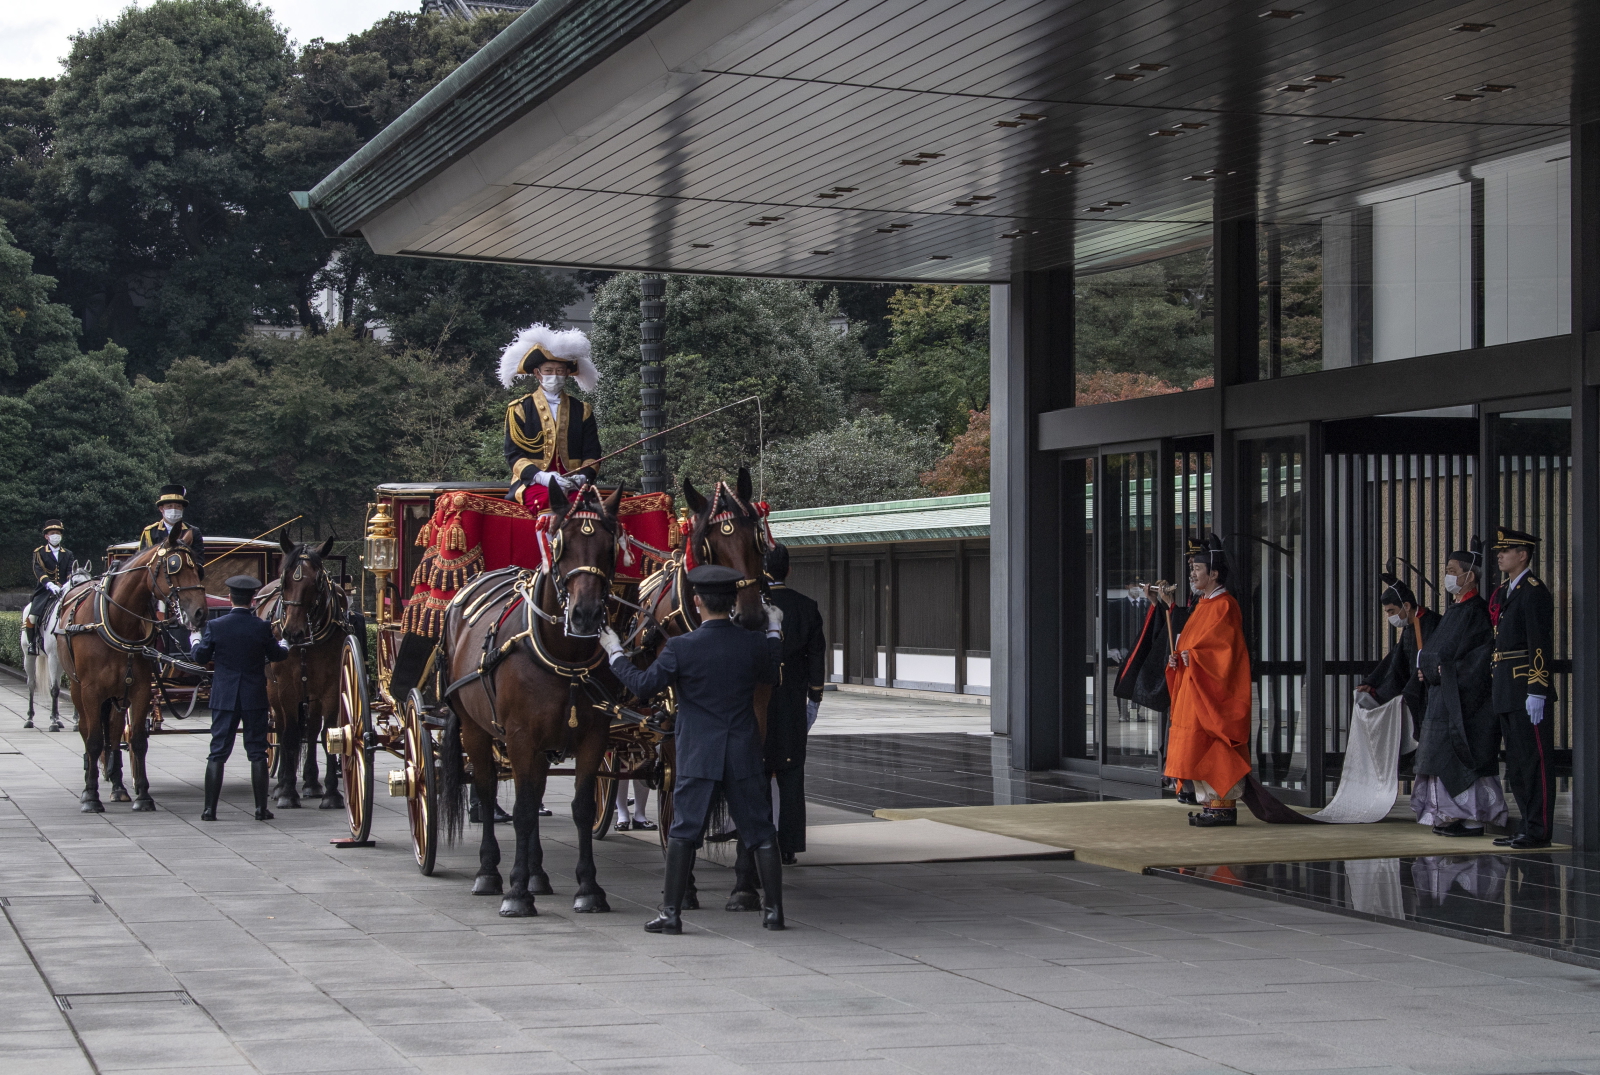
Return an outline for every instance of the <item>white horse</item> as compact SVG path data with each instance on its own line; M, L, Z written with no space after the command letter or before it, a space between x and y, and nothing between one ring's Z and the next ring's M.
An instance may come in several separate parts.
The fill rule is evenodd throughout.
M92 558L86 561L74 561L67 583L42 608L40 618L30 639L29 614L25 612L20 642L28 690L28 707L24 728L34 728L35 690L42 683L48 683L51 701L51 719L49 731L57 732L63 729L59 713L59 704L63 671L58 652L58 639L55 633L61 594L92 578L94 562Z

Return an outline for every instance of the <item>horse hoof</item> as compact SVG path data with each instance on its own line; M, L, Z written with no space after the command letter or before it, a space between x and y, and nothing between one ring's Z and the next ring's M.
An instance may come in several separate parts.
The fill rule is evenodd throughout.
M530 896L507 896L503 900L498 913L502 917L533 917L538 915L534 901Z
M326 810L333 809L342 809L346 806L343 797L336 792L324 795L321 800L318 808Z
M480 875L475 878L472 890L472 895L500 895L503 891L503 879L497 874L492 875Z
M298 798L286 795L280 796L276 799L276 806L281 809L297 808L301 808L301 804Z
M529 878L528 890L531 895L554 895L548 876L535 876Z
M611 910L603 892L598 894L578 896L574 901L573 910L577 913L607 913Z
M58 721L53 721L49 726L48 731L53 732L59 732L63 730L63 725Z
M133 812L155 812L156 806L152 799L148 798L143 798L135 801L132 807Z
M105 808L99 800L96 799L83 802L80 807L80 812L85 813L103 813Z
M123 788L114 788L111 795L112 802L131 802L133 797Z
M761 902L759 894L753 891L736 891L731 894L724 911L735 912L757 911L761 910Z
M31 718L24 721L23 728L26 729L32 729L36 726L34 722Z
M319 783L307 783L302 785L301 792L302 797L309 798L321 798L324 794L324 787Z

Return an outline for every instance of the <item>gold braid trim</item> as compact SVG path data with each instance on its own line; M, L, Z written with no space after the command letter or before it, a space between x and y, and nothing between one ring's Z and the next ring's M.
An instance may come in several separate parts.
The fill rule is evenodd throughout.
M1513 679L1525 679L1530 686L1539 686L1547 688L1550 686L1550 672L1545 665L1542 649L1534 649L1531 664L1520 666L1514 666L1513 671Z

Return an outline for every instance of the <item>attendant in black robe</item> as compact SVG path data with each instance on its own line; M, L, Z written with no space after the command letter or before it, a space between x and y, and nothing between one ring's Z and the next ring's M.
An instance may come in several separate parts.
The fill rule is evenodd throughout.
M1456 597L1422 650L1420 664L1429 692L1414 768L1416 776L1411 804L1419 823L1431 825L1436 834L1448 836L1484 836L1484 824L1504 825L1508 812L1498 777L1499 723L1493 706L1490 669L1495 640L1486 603L1479 592L1483 568L1482 543L1475 537L1470 551L1452 552L1446 564L1445 589Z
M1379 706L1403 695L1412 721L1412 738L1419 737L1427 706L1427 683L1420 673L1418 655L1442 620L1440 614L1422 607L1410 587L1393 574L1385 573L1379 576L1385 586L1379 598L1387 623L1398 630L1395 643L1374 671L1364 679L1356 689L1372 696Z
M788 587L789 557L787 548L779 543L765 554L764 571L770 581L767 600L782 610L784 627L780 681L773 689L768 703L764 753L764 765L775 781L779 807L776 819L783 864L795 864L797 854L806 851L806 816L804 786L807 734L822 699L826 673L826 644L823 621L816 601Z

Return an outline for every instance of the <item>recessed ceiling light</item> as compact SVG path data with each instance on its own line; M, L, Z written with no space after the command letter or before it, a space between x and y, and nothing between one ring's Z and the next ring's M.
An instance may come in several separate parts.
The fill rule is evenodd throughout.
M1295 83L1287 83L1278 88L1279 92L1286 92L1303 93L1311 90L1315 87L1309 84Z
M906 166L919 166L927 162L919 159L903 159L898 162L899 165Z
M964 200L953 202L952 205L958 207L969 207L979 204L975 201L971 200Z
M929 260L949 260L953 257L950 255L934 255L930 256Z
M1132 204L1130 201L1122 200L1108 200L1099 204L1110 207L1125 207Z
M894 234L896 229L888 228L879 228L881 229L876 229L877 233L884 234Z
M1001 128L1019 128L1025 125L1023 121L1019 120L1000 120L995 122L994 126Z
M821 193L816 195L817 198L828 199L834 199L841 198L843 195L839 193Z
M1340 130L1329 133L1326 137L1332 138L1349 139L1358 138L1364 136L1366 132L1353 130Z
M920 159L929 160L942 158L945 155L941 153L920 152L915 155Z
M759 219L769 222L776 222L784 220L783 216L768 216L764 215Z
M1307 82L1330 84L1344 79L1345 76L1336 74L1315 74L1306 78Z
M1202 122L1181 122L1172 125L1173 129L1192 130L1199 130L1207 128L1210 124Z
M814 250L810 252L812 255L825 256L832 255L834 251L830 250Z
M1149 132L1149 136L1170 137L1179 137L1183 132L1179 130L1163 129L1159 129L1154 131Z
M1477 92L1482 93L1504 93L1516 89L1515 85L1507 84L1501 84L1487 83L1477 87Z
M1338 144L1339 139L1328 137L1316 137L1305 140L1302 144L1311 145L1327 145Z
M1113 207L1105 206L1089 206L1083 211L1094 213L1106 213L1114 211Z
M761 227L769 226L771 222L765 221L748 221L746 226Z
M1038 231L1020 230L1010 232L1002 233L1000 237L1006 239L1014 239L1030 235L1038 234Z
M987 201L994 200L996 196L988 195L974 195L970 198L975 201Z
M1131 82L1139 80L1145 77L1142 73L1128 72L1119 72L1104 77L1105 81Z
M1214 179L1214 176L1199 174L1185 176L1184 179L1190 181L1210 181Z
M1458 93L1447 95L1441 99L1448 102L1469 102L1481 99L1482 94Z
M1038 122L1047 119L1047 115L1043 114L1029 113L1018 113L1016 118L1031 122Z
M910 229L914 225L907 223L894 223L887 226L891 229L898 230Z
M850 187L835 186L831 188L834 193L853 193L855 192L860 188Z
M1490 28L1494 28L1496 24L1490 23L1480 23L1464 22L1451 28L1452 32L1470 32L1475 33L1482 32Z
M691 244L692 248L699 249L709 249L713 248L713 244L693 243L695 244Z
M1133 65L1128 69L1131 71L1156 72L1166 70L1169 65L1151 62L1141 62Z
M1282 19L1287 20L1302 15L1304 11L1287 9L1270 9L1259 14L1258 18Z

